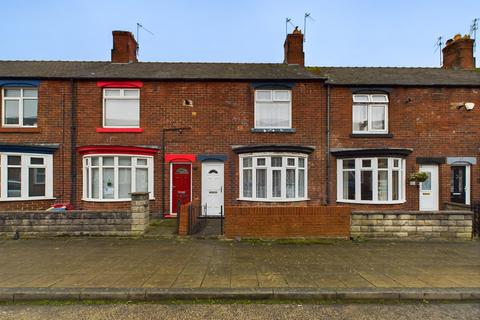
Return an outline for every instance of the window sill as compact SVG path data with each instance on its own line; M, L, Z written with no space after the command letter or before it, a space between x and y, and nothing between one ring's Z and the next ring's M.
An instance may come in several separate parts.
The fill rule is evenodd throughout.
M41 133L41 129L36 127L4 127L0 128L0 133Z
M386 205L390 205L401 204L406 203L406 200L392 201L365 201L347 200L338 200L335 202L339 203L343 203L362 204Z
M260 199L242 198L238 198L235 200L240 201L261 202L272 202L270 203L281 202L285 203L288 202L297 202L308 201L311 199L309 198L301 198L289 199Z
M140 133L144 132L144 129L142 128L98 128L97 127L96 132L101 133Z
M102 202L106 203L113 202L130 202L133 200L129 199L91 199L83 198L80 200L87 202ZM155 200L155 198L149 198L149 200Z
M350 133L350 138L393 138L393 134L387 133L352 133L351 135Z
M54 200L57 198L55 197L36 197L34 198L2 198L1 197L0 202L4 202L21 201L31 201L48 200Z
M251 131L253 133L295 133L297 129L293 128L252 128Z

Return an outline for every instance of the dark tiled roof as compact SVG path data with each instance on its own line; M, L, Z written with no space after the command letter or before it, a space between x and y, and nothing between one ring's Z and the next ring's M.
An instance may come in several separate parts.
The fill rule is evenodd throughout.
M0 78L10 77L22 78L73 78L96 79L145 79L172 80L176 79L191 80L291 80L298 80L321 79L318 75L310 73L297 65L275 64L233 63L168 63L146 62L129 63L123 64L107 62L65 61L0 61Z
M307 67L308 70L322 77L328 78L327 83L334 85L373 86L374 85L388 86L392 85L413 86L417 85L422 86L431 86L435 85L442 86L480 86L480 72L459 70L448 70L440 68L406 68L384 67Z

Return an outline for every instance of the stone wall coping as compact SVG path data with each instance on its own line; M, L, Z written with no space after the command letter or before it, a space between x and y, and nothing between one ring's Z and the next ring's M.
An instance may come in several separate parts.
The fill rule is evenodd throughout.
M379 214L386 215L406 215L404 214L413 215L447 215L445 214L452 215L473 215L472 211L453 210L431 211L410 211L406 210L398 211L400 210L391 211L383 210L381 211L353 211L352 210L351 215L360 214L376 214L381 215Z
M46 215L51 214L59 214L57 215L66 214L76 214L80 213L85 214L100 214L104 213L108 214L117 213L121 214L124 213L131 213L131 211L127 210L77 210L55 211L46 211L44 210L40 211L40 210L36 211L32 210L26 211L22 211L18 210L20 211L1 211L0 214L1 215L26 214L42 214Z

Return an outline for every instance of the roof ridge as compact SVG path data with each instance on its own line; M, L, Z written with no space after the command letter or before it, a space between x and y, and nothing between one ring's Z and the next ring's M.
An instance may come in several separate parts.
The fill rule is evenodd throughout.
M227 64L234 65L273 65L280 66L278 65L290 66L294 65L290 65L278 62L279 63L257 62L209 62L187 61L141 61L129 63L114 63L110 61L90 60L0 60L0 64L2 62L37 62L42 63L46 62L59 63L100 63L123 64L183 64L215 64L219 65L223 64L223 65Z

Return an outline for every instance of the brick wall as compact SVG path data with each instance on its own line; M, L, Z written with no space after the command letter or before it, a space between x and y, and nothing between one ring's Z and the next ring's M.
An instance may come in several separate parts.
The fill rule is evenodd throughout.
M350 207L339 206L279 207L249 207L227 206L225 210L224 232L226 237L231 238L237 237L254 238L279 238L302 237L324 237L345 238L349 238L350 218Z
M470 240L472 237L472 223L473 213L469 211L453 211L431 212L405 211L365 212L359 211L353 211L351 221L351 237L356 238L406 239L410 240L421 239L451 239Z
M389 132L394 136L390 138L352 138L352 89L344 87L333 87L331 91L331 148L408 148L413 149L413 153L406 157L406 175L419 170L419 166L416 162L417 157L477 157L477 163L480 163L479 150L480 146L478 138L480 134L480 127L477 122L480 117L480 108L476 107L471 111L452 109L451 102L474 102L476 106L480 105L480 90L476 88L416 87L394 87L389 94L388 116L389 120ZM411 210L419 210L419 193L418 186L410 186L406 180L406 203L397 205L382 205L350 204L357 210L382 210L386 209ZM451 177L450 166L442 163L439 167L439 204L450 201L450 181ZM480 172L478 164L471 167L471 201L480 200ZM336 158L332 156L332 167L330 179L330 203L336 203Z

